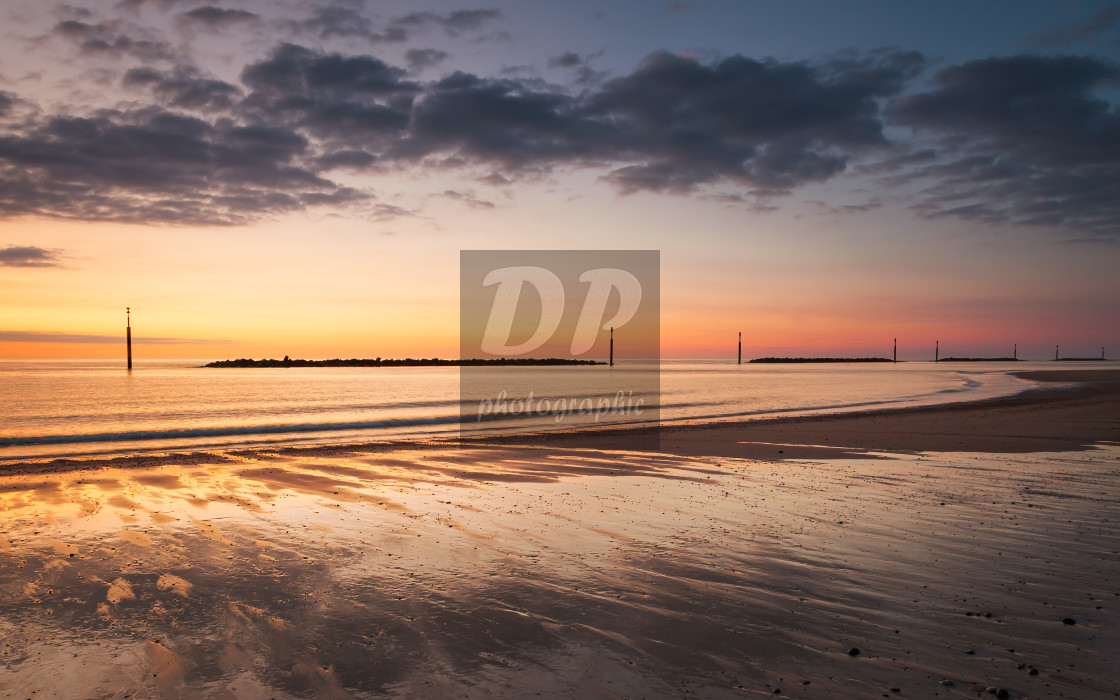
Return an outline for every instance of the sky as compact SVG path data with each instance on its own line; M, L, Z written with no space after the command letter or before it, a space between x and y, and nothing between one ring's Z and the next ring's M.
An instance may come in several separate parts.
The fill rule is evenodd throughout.
M1101 2L686 1L444 2L121 0L76 4L11 0L0 11L0 358L103 358L123 356L124 309L130 306L138 361L157 358L457 356L461 249L628 249L661 251L661 332L663 357L732 357L740 330L746 355L888 355L895 337L903 359L929 359L936 340L944 355L1008 355L1016 342L1020 357L1097 356L1104 345L1120 356L1120 114L1120 4Z

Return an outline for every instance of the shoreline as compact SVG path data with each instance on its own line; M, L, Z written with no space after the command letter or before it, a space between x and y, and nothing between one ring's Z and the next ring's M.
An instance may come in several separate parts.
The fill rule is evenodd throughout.
M172 464L192 465L223 462L261 455L324 457L455 448L504 447L543 445L560 448L621 449L693 457L730 457L768 460L862 458L878 451L907 453L956 451L1006 453L1080 450L1097 443L1120 442L1120 370L1011 370L1007 374L1039 384L1011 395L931 405L862 409L837 413L699 422L685 422L653 426L592 428L583 430L326 444L177 451L101 457L57 457L0 463L0 476L38 474L102 468L151 467ZM1102 415L1115 407L1112 421Z

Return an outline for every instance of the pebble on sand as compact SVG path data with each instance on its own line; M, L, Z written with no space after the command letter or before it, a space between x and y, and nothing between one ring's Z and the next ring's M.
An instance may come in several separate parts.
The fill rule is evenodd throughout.
M847 652L849 656L857 656L861 653L859 648L854 647L850 649Z

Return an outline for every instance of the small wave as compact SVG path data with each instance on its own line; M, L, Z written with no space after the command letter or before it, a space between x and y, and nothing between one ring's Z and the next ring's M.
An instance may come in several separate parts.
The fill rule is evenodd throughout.
M129 431L89 434L35 436L0 438L0 447L54 444L165 440L197 438L340 431L447 424L460 421L460 415L328 423L321 423L182 429Z
M141 430L62 435L24 436L0 438L0 448L39 445L57 445L81 443L165 441L204 438L273 435L395 429L428 426L450 425L459 423L463 418L459 413L424 417L392 418L363 421L354 421L199 428ZM521 421L530 422L540 420L540 415L519 415L496 414L482 416L478 419L471 419L470 423L497 421ZM647 406L649 409L684 408L694 408L719 404L700 402L683 402L676 404ZM576 415L579 410L573 408L563 413Z

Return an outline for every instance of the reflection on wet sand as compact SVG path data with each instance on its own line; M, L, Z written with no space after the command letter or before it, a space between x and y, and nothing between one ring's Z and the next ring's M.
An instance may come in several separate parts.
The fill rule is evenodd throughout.
M228 454L186 463L0 477L0 697L184 697L257 698L405 696L740 697L745 694L817 697L877 697L895 687L912 697L970 695L989 686L1009 688L1014 696L1105 697L1119 690L1109 671L1115 654L1119 538L1112 524L1120 494L1120 448L1041 456L932 455L838 461L831 464L756 462L558 448L505 447L308 456Z

